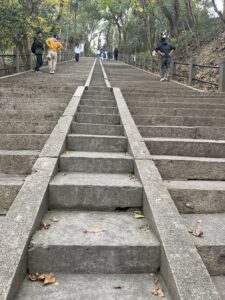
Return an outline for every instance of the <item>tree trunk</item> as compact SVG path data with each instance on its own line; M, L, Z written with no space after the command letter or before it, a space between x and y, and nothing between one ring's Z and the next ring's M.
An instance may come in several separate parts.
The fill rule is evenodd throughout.
M218 15L224 24L225 24L225 18L224 14L220 11L219 10L215 2L215 0L212 0L212 3L215 11Z

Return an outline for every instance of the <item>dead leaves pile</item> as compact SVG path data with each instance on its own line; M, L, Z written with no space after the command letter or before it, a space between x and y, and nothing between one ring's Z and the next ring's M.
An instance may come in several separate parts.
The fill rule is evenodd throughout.
M107 231L103 229L98 227L90 227L83 231L85 233L94 233L96 234L99 233Z
M155 296L162 298L165 297L165 293L164 292L161 288L157 287L155 289L150 292ZM155 286L157 286L160 280L158 280L160 279L156 276L153 277L153 282Z
M200 229L190 229L187 231L193 235L193 236L198 237L202 237L203 235L203 231Z
M47 285L52 284L57 285L56 278L54 274L52 273L35 273L33 274L29 274L29 279L32 281L42 281L44 286Z
M144 216L141 211L137 210L135 211L133 211L133 217L136 219L140 219L144 218Z
M48 222L46 223L42 221L40 224L40 228L38 229L43 230L47 230L50 228L51 224ZM49 219L51 222L56 223L60 221L58 218L54 217L53 217Z

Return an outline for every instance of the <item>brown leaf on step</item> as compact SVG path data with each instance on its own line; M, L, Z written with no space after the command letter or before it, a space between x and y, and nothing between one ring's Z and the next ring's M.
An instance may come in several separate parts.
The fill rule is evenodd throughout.
M57 217L53 217L49 219L51 221L55 223L55 222L59 222L60 219L56 218Z
M96 233L105 232L105 230L101 228L95 227L91 227L87 228L85 231L84 229L84 233Z
M141 211L135 211L133 212L133 216L135 219L139 219L144 218L144 216Z
M40 225L40 230L48 230L51 225L48 223L41 222Z
M156 286L159 282L159 278L158 277L154 277L153 280L153 282Z
M50 274L44 274L45 276L44 281L44 285L53 284L57 283L56 282L56 278L54 274L52 273L48 273Z
M161 288L157 288L151 291L153 295L163 298L161 297L165 297L165 295L162 289Z
M29 274L29 276L28 276L31 281L43 281L44 286L45 285L52 284L56 284L56 278L54 274L52 273L32 273L34 274Z
M115 286L114 289L122 289L124 287L122 286L118 285L120 286Z
M193 235L193 236L198 237L202 237L203 235L203 231L200 229L190 229L187 231Z

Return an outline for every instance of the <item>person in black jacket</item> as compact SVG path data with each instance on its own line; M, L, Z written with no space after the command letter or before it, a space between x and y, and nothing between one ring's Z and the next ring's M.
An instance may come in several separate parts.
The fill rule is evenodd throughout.
M43 65L43 60L42 58L44 50L44 42L42 38L42 32L39 31L34 39L33 43L35 48L36 64L34 71L39 72L40 67Z
M170 66L171 56L175 49L175 47L167 42L165 36L163 36L160 41L160 42L156 48L155 49L156 52L160 52L159 53L161 57L161 61L160 76L161 77L160 81L169 80L170 72Z
M117 62L118 59L118 56L119 52L118 48L115 48L113 54L114 54L114 58Z

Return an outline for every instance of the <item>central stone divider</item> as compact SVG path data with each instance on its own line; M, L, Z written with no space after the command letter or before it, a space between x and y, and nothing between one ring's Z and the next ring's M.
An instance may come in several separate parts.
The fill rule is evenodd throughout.
M78 87L60 119L54 128L38 158L32 168L32 174L27 177L23 185L15 199L3 222L1 222L0 235L0 288L0 300L14 300L26 275L27 271L27 251L30 240L34 232L40 227L40 223L48 209L48 194L49 182L56 174L58 170L58 159L60 154L65 150L66 144L66 137L72 125L73 118L84 91L89 86L96 61L96 59L84 86Z
M199 300L217 300L221 299L199 254L194 244L190 239L189 235L182 219L161 177L145 143L145 141L140 134L128 108L125 100L119 88L113 88L114 93L122 123L124 127L125 135L128 140L129 153L131 153L135 160L135 173L139 178L143 186L143 206L144 214L147 219L150 226L161 242L161 264L160 273L164 280L173 300L188 300L192 299Z

